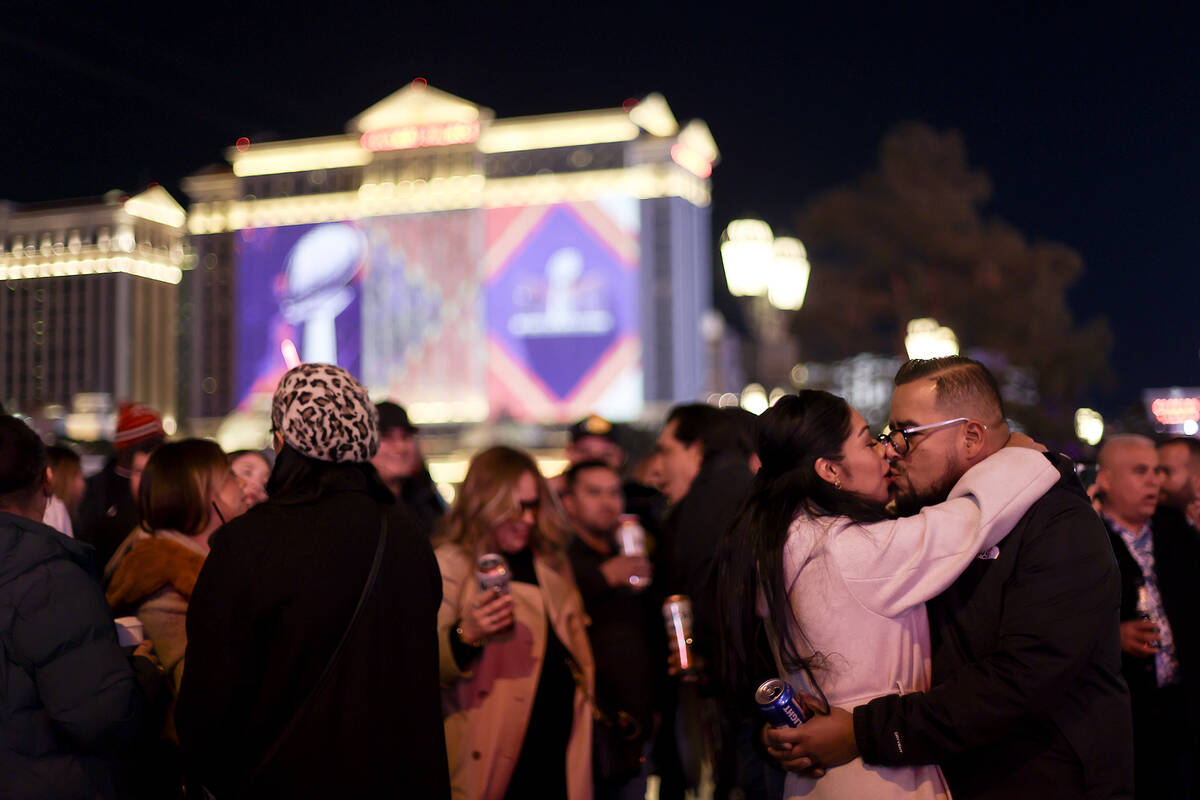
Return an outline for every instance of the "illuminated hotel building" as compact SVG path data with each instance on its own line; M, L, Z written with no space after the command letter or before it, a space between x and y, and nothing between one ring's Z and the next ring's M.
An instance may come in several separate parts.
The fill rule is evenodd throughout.
M655 94L621 108L496 120L490 110L427 86L419 79L350 121L346 134L294 141L240 142L226 153L230 165L191 175L183 185L193 202L187 218L197 267L184 278L187 412L200 426L235 409L259 408L289 363L334 360L360 377L377 397L390 396L405 404L415 422L568 421L595 411L615 419L633 420L675 401L701 397L707 376L699 320L711 304L709 174L719 154L704 122L677 123L663 97Z
M115 191L95 199L21 205L0 203L0 396L9 411L32 413L49 404L67 405L79 393L104 393L114 400L130 399L149 404L167 415L176 414L176 335L177 294L184 260L185 211L158 185L128 198Z

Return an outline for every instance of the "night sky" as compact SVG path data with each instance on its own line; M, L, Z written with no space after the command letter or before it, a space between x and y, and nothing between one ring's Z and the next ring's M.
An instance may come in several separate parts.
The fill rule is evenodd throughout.
M1195 259L1200 221L1200 14L1176 4L1124 5L1125 14L1070 11L1055 4L957 8L920 4L920 11L858 5L836 11L749 4L580 4L574 9L516 3L340 3L305 12L296 5L7 4L0 22L0 197L21 202L101 194L112 187L132 192L158 180L187 206L180 178L213 162L241 135L257 141L337 134L352 117L417 76L505 117L618 106L625 98L661 91L681 121L705 119L723 155L714 173L714 236L733 217L753 212L788 233L803 203L873 166L880 136L895 123L912 119L962 131L973 166L991 174L996 192L986 213L1004 218L1031 238L1063 241L1083 254L1086 271L1069 296L1078 320L1106 316L1116 337L1111 359L1118 386L1088 399L1108 414L1126 409L1146 386L1200 385L1200 336Z

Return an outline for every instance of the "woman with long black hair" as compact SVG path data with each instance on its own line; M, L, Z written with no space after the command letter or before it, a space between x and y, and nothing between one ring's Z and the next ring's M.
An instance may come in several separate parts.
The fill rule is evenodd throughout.
M944 590L979 554L997 544L1028 509L1060 477L1047 459L1032 446L1010 446L968 470L951 491L948 500L909 518L889 519L885 507L888 500L888 467L881 444L870 433L864 419L842 399L823 391L808 390L783 398L760 417L756 443L761 464L740 517L727 538L718 569L720 606L726 610L722 632L724 676L732 691L744 694L780 669L764 666L761 641L772 640L785 680L847 710L881 694L926 690L930 682L930 637L924 602ZM857 758L816 780L788 773L785 797L858 798L947 798L949 794L938 766L870 767ZM1012 444L1031 444L1027 437L1013 437Z

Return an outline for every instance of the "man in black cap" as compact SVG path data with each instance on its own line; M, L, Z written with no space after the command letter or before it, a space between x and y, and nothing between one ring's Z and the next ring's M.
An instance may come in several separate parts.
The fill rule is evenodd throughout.
M625 458L625 454L620 442L617 427L605 418L591 414L573 425L569 430L570 441L566 453L569 463L574 465L593 460L603 461L615 470L622 470Z
M417 440L418 428L412 424L405 409L389 400L376 404L379 415L380 443L379 452L370 460L385 484L409 509L420 522L427 534L432 535L440 518L445 512L445 506L427 469Z

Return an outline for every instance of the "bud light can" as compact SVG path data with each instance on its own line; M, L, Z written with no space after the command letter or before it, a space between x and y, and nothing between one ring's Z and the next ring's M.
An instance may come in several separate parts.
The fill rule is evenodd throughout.
M676 594L667 598L662 606L670 654L677 657L679 667L683 672L692 671L695 667L694 657L692 653L692 633L693 621L691 600L687 595Z
M486 593L492 590L499 594L509 594L510 571L508 563L502 555L495 553L483 554L478 560L476 574L481 592Z
M786 681L777 678L768 680L761 684L755 694L756 703L772 727L797 727L807 721L808 715L797 699L793 689Z
M646 534L636 514L621 514L616 536L618 549L622 556L646 557L647 553L646 540Z

